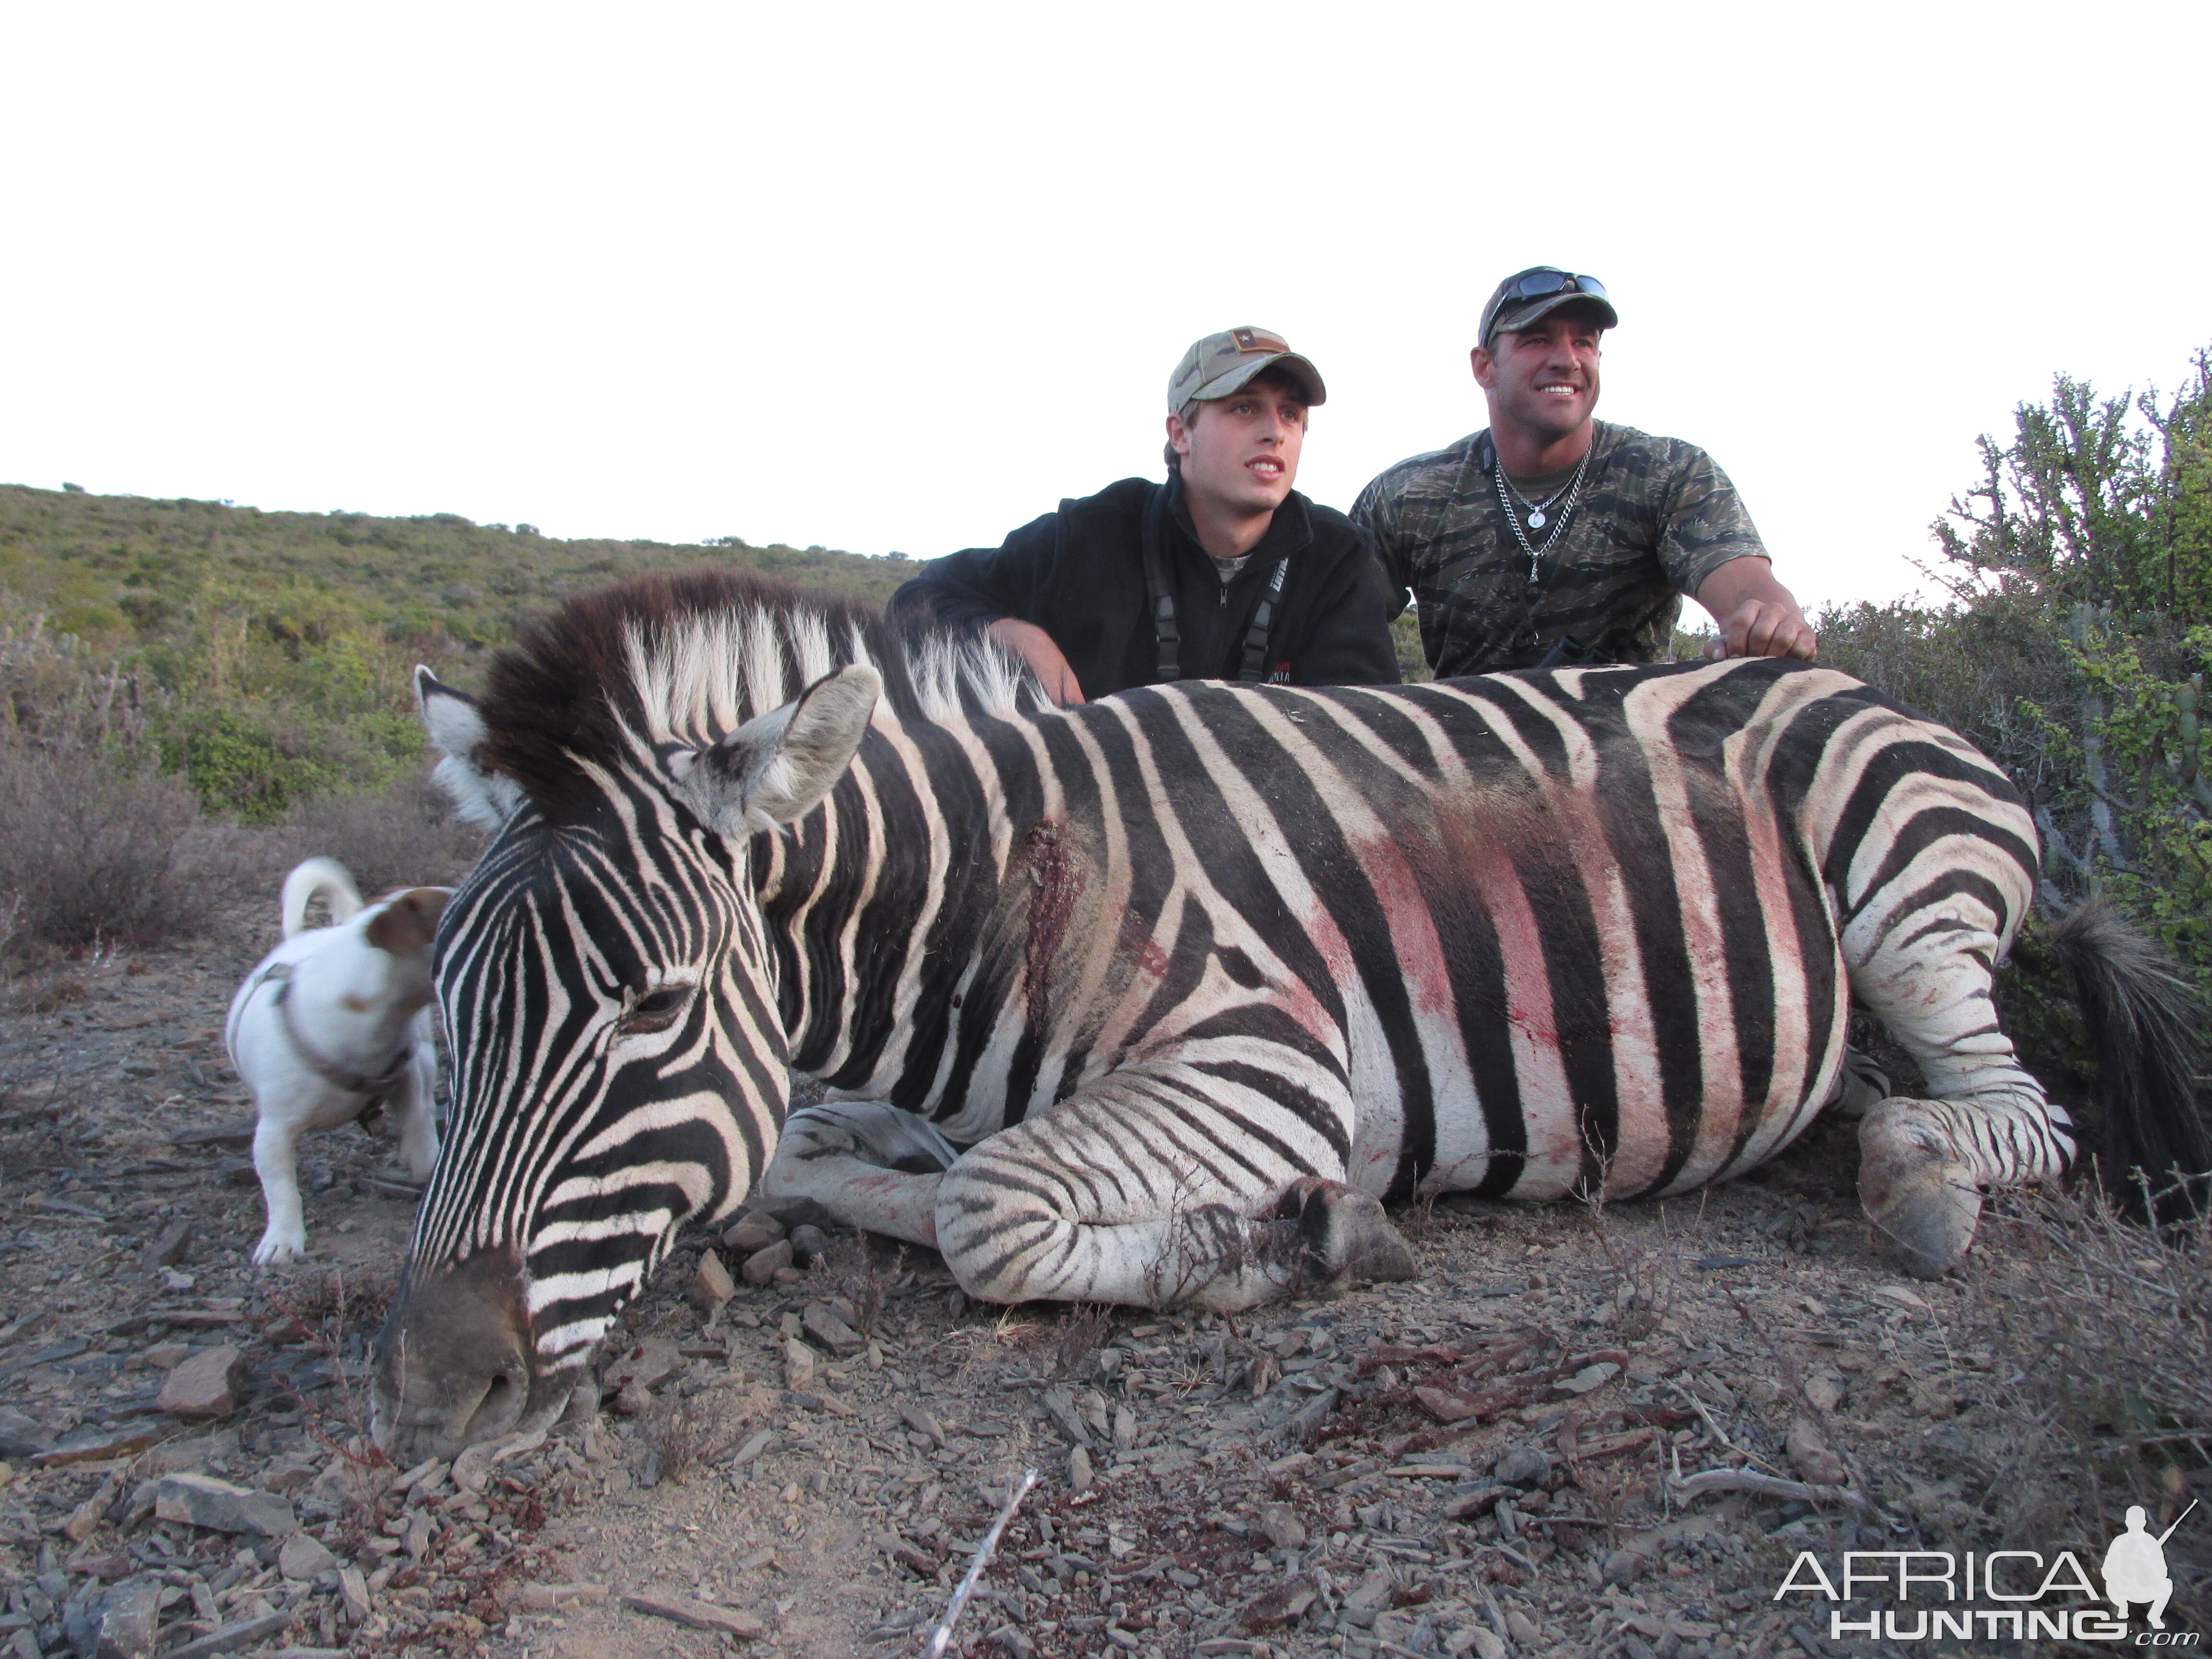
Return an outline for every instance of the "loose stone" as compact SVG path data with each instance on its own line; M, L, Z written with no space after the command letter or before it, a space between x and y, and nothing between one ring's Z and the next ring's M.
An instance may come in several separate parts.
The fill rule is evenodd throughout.
M741 1269L741 1275L749 1285L763 1285L774 1280L779 1271L791 1267L794 1260L793 1247L788 1239L779 1239L758 1249L745 1261Z
M302 1531L288 1537L279 1551L278 1564L283 1577L288 1580L307 1581L337 1566L337 1558L325 1545Z
M687 1293L690 1304L702 1315L710 1316L734 1296L736 1286L717 1253L709 1249L702 1253Z
M234 1415L238 1407L237 1382L244 1367L244 1356L234 1347L222 1346L199 1352L179 1363L167 1375L159 1397L159 1409L185 1421L218 1420Z
M740 1217L722 1233L722 1243L726 1248L740 1255L748 1257L787 1237L784 1224L774 1216L764 1212L755 1211Z

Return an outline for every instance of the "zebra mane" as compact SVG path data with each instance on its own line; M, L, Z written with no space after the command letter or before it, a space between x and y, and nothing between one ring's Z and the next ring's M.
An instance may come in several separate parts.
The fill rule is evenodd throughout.
M885 704L895 717L939 723L966 714L1009 719L1044 705L1036 682L1023 665L985 636L929 623L894 623L875 603L812 592L748 571L708 569L678 574L648 574L574 599L522 626L514 646L495 656L479 708L488 732L475 757L479 764L514 778L548 822L566 823L601 798L590 773L629 763L641 744L708 744L757 715L794 700L807 686L841 666L865 663L883 675Z

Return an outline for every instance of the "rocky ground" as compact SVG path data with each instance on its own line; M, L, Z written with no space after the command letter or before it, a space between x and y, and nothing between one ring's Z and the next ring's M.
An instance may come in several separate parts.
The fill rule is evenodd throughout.
M2025 1351L2053 1281L2031 1230L1993 1218L1966 1273L1936 1285L1904 1280L1858 1217L1850 1126L1827 1125L1758 1178L1663 1206L1521 1208L1450 1201L1402 1217L1423 1268L1419 1280L1229 1318L970 1304L933 1256L749 1220L734 1238L691 1237L551 1434L408 1470L386 1466L362 1438L364 1358L403 1250L411 1200L380 1142L352 1129L309 1142L302 1157L312 1265L264 1276L246 1261L264 1220L219 1029L231 989L276 935L274 898L240 907L189 950L63 962L6 986L0 1076L0 1653L473 1653L571 1656L917 1653L1016 1482L1037 1472L960 1617L951 1650L977 1655L1825 1655L1928 1645L1830 1638L1827 1601L1777 1591L1802 1550L1834 1565L1843 1550L2078 1548L2094 1567L2125 1502L2145 1502L2162 1528L2207 1482L2187 1465L2080 1467ZM2167 1546L2180 1593L2168 1625L2191 1629L2211 1557L2185 1526ZM2037 1643L1946 1643L1937 1650L2028 1652Z

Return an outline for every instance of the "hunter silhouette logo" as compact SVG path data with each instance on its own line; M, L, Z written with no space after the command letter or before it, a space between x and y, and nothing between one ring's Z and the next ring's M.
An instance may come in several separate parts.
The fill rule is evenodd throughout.
M2125 1530L2112 1542L2105 1556L2101 1571L2107 1595L2121 1620L2128 1618L2130 1603L2150 1603L2148 1623L2154 1631L2165 1629L2163 1613L2174 1589L2166 1571L2162 1546L2197 1504L2194 1500L2166 1531L2154 1537L2147 1533L2147 1511L2141 1506L2130 1506L2125 1513Z

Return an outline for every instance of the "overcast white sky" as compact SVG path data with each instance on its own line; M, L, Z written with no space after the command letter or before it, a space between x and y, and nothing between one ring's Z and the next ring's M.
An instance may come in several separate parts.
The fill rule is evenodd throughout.
M1507 270L1545 261L1598 274L1617 298L1601 414L1704 444L1736 478L1787 581L1813 602L1909 591L1930 520L1975 474L1974 441L2064 370L2109 389L2174 385L2212 333L2201 118L2212 8L2203 4L1209 5L191 5L14 4L1 11L0 480L286 507L464 514L572 535L777 540L927 556L1000 537L1066 496L1157 469L1168 370L1197 335L1245 322L1281 330L1327 376L1299 485L1341 507L1380 467L1484 424L1465 357L1481 300Z

